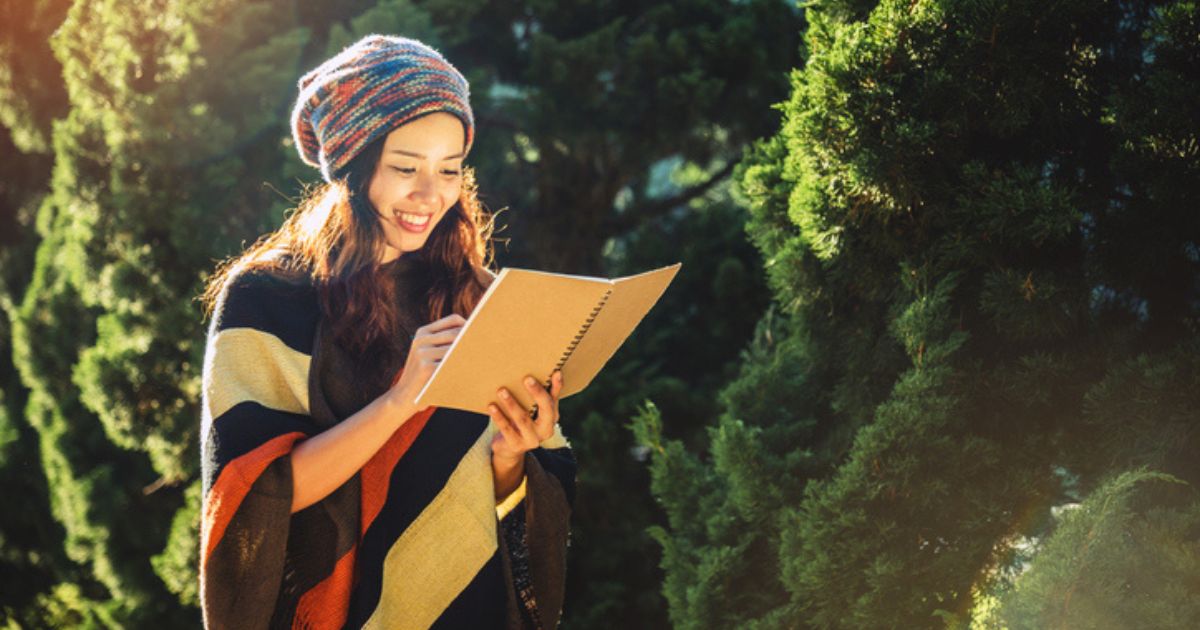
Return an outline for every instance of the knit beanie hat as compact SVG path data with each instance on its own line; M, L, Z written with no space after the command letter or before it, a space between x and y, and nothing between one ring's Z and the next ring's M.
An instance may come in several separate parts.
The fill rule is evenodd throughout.
M469 85L461 73L434 49L416 40L396 36L368 35L304 75L298 82L299 95L291 120L293 138L303 161L320 169L325 180L332 183L334 175L367 145L404 123L426 114L441 111L455 115L462 121L465 131L465 153L472 146L475 121L469 103Z

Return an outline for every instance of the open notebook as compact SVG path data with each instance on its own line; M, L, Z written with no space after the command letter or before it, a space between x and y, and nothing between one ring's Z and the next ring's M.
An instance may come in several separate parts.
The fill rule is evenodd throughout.
M487 404L497 400L496 391L502 386L507 387L527 410L535 401L521 382L527 373L540 379L547 388L551 374L557 369L564 371L561 399L584 390L658 300L675 276L681 264L675 264L628 277L613 279L562 274L515 268L504 268L482 297L448 352L414 402L420 407L429 405L454 408L486 414Z

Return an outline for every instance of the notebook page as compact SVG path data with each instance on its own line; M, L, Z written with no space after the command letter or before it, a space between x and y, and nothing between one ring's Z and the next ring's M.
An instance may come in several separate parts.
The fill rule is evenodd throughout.
M574 393L585 388L624 342L658 300L674 278L681 265L677 263L669 266L635 275L613 280L613 292L564 367L564 392Z
M485 413L487 404L496 400L495 392L502 386L506 386L527 409L534 403L521 381L526 374L531 374L545 382L598 302L611 285L608 279L566 275L506 267L496 278L430 380L415 401L419 406L434 405Z

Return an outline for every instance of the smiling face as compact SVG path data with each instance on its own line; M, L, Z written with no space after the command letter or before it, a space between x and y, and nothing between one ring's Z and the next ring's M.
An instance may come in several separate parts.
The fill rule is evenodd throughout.
M386 239L385 253L382 262L390 262L405 252L416 251L423 246L436 225L459 198L462 186L462 168L465 134L463 124L456 116L443 112L435 112L404 124L391 131L387 137L368 189L368 199L377 211Z

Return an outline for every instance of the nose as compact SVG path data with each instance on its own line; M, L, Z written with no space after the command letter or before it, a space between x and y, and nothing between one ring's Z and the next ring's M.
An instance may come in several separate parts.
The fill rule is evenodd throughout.
M430 204L436 202L436 184L433 174L428 172L424 169L419 169L410 195L413 200L425 204Z

